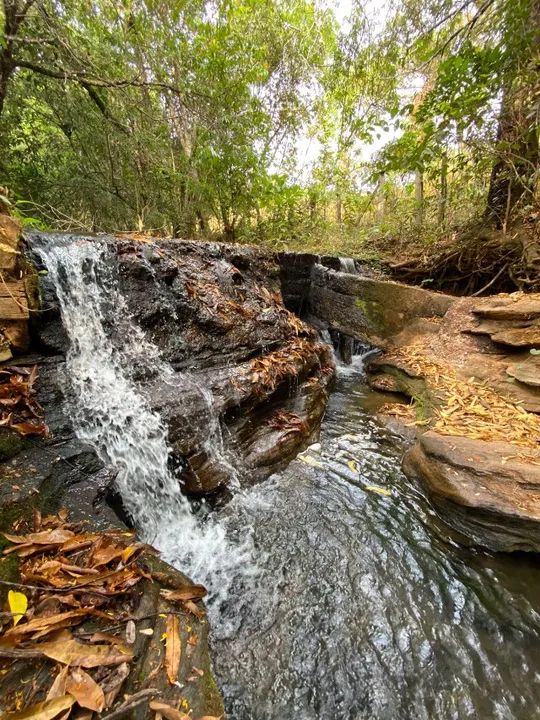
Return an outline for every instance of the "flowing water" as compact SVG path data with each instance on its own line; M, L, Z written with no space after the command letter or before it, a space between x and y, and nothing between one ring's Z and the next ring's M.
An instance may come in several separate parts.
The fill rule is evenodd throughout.
M226 597L228 585L239 567L245 568L251 555L249 537L233 545L228 543L223 525L208 516L204 523L192 513L189 503L179 491L179 485L168 466L169 452L166 427L156 412L152 411L137 381L138 376L147 376L150 369L170 384L170 393L181 393L183 387L197 385L188 375L175 373L160 358L157 348L151 344L130 317L125 300L118 289L116 255L109 243L95 239L47 236L36 248L54 284L62 312L62 319L70 340L70 348L66 363L69 404L68 409L78 436L95 448L101 458L117 472L115 482L125 508L144 539L160 549L164 558L175 563L212 588L217 597ZM207 451L221 454L219 425L211 413L211 401L206 390L200 389L209 410L208 425L211 429ZM229 459L222 455L221 464L230 467Z
M149 409L137 381L142 366L150 363L173 384L177 380L129 317L115 280L115 265L106 243L80 241L71 243L48 241L39 251L54 282L72 345L67 364L71 414L80 437L93 444L103 459L119 471L117 483L125 504L142 533L164 551L165 557L214 590L210 606L215 667L231 720L533 720L540 717L540 569L533 559L495 557L465 550L440 534L438 524L421 492L400 472L401 442L378 425L365 407L368 397L360 365L341 373L324 422L320 444L303 454L284 471L258 486L236 494L227 506L203 521L193 515L168 470L166 433L161 419Z
M422 720L529 720L540 717L540 566L525 558L494 558L480 552L465 551L435 530L437 522L422 494L400 471L401 441L380 426L365 408L370 398L359 366L340 372L323 426L320 446L305 453L284 472L234 500L228 509L230 531L240 534L253 527L256 546L263 551L264 562L256 588L239 586L226 607L213 614L214 664L227 699L229 717L239 720L320 720L325 719Z

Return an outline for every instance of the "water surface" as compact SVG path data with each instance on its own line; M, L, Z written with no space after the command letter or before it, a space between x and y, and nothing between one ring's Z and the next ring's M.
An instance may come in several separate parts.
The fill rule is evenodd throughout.
M404 447L364 409L370 399L360 370L341 373L324 422L320 446L302 456L283 473L235 498L222 515L230 533L239 537L253 531L260 575L255 585L238 578L227 604L212 610L215 667L231 720L305 720L348 719L405 720L524 719L540 718L540 623L538 599L540 569L532 558L498 556L462 549L443 531L418 488L404 477L399 466Z

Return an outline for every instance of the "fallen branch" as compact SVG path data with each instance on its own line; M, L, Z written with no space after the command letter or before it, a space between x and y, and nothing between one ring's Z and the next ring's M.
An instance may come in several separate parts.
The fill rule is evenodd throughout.
M155 688L148 688L150 689L145 689L138 692L133 695L120 706L111 712L101 717L101 720L113 720L124 715L127 712L150 700L161 692Z

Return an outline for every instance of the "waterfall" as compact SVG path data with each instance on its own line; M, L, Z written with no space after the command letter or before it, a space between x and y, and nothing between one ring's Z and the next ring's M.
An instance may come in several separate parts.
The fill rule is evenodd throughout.
M340 271L345 273L352 274L357 274L356 264L354 259L350 257L339 257L340 267Z
M243 545L230 543L224 527L210 517L197 518L168 468L169 451L166 426L159 415L150 408L136 381L142 372L154 371L173 383L174 371L160 358L158 350L131 319L125 300L118 287L116 255L108 242L93 238L66 238L51 237L38 244L37 250L55 287L70 345L66 360L67 410L79 438L93 446L101 459L116 471L116 486L140 536L159 549L166 560L176 565L195 580L206 584L223 598L226 594L226 579L233 576L235 567L248 566L250 554L249 537ZM209 426L219 426L217 418L209 418Z

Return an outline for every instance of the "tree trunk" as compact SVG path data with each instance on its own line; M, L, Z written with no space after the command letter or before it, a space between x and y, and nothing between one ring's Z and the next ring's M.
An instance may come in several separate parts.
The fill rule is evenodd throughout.
M539 150L538 139L534 122L535 117L533 105L534 95L531 88L524 88L519 93L506 88L502 99L496 143L498 155L492 168L484 218L498 228L506 227L518 204L526 193L534 193L533 183L539 164Z
M342 226L342 200L340 195L339 194L336 198L336 219L338 224Z
M424 187L423 174L421 170L417 169L415 172L415 226L417 230L421 230L424 223Z
M3 37L0 38L0 118L3 110L10 80L17 66L17 63L13 55L14 49L14 42L21 26L25 20L28 13L34 4L35 0L26 0L22 3L21 0L3 0L2 4L4 19L4 30Z
M444 229L446 225L446 214L448 202L448 155L446 150L444 150L441 160L440 177L440 190L438 212L438 224L441 229Z
M529 9L529 22L530 34L526 46L514 60L513 66L513 79L508 80L503 90L496 142L496 151L497 155L492 168L485 210L484 219L499 228L505 228L512 219L519 204L527 194L533 201L540 158L537 129L538 123L538 50L540 44L540 0L530 0Z

